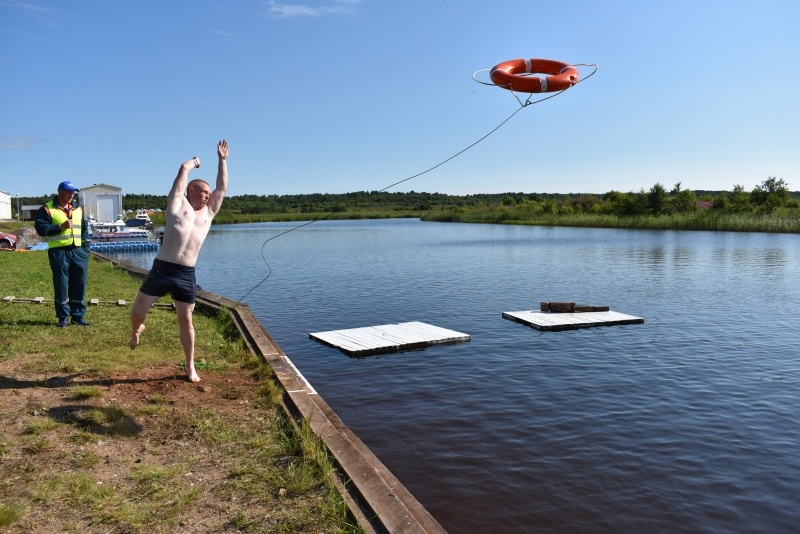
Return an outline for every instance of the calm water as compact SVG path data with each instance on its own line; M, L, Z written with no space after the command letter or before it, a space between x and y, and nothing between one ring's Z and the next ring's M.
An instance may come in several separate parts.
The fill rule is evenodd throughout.
M450 533L593 532L797 532L800 527L800 332L797 325L800 299L800 237L787 235L638 231L428 223L404 220L321 222L277 238L263 249L273 274L245 299L268 331L325 400ZM214 226L204 246L198 266L198 283L211 291L238 300L268 274L261 252L264 241L294 224ZM472 335L472 342L357 360L308 338L310 332L419 320ZM612 310L644 317L646 324L544 333L501 318L501 312L537 309L540 300L610 305ZM148 268L152 255L138 259Z

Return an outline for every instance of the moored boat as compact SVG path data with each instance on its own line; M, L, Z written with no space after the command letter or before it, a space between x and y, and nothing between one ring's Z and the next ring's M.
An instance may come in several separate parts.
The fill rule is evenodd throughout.
M98 222L91 218L87 220L90 237L90 249L101 252L109 252L129 250L136 251L157 250L159 244L150 231L142 227L129 227L121 218L114 222Z
M125 221L125 225L128 227L145 227L151 230L153 225L149 215L149 211L139 209L136 213L134 217L128 218Z

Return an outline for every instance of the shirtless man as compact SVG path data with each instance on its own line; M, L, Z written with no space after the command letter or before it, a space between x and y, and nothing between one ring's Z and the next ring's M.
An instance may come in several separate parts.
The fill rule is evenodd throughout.
M156 301L167 293L171 293L179 324L180 340L185 356L185 366L189 382L201 381L194 367L195 334L192 319L196 296L195 266L200 249L209 231L213 217L219 212L226 192L228 179L227 166L228 144L225 139L217 144L218 164L216 188L211 192L209 184L202 180L193 180L187 184L189 172L200 167L200 160L196 157L182 164L167 198L166 221L163 240L151 269L136 298L131 311L131 333L130 346L132 350L140 343L140 336L144 331L147 312Z

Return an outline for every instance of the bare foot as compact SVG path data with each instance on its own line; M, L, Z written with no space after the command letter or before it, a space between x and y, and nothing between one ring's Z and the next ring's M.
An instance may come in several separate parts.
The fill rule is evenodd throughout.
M189 369L187 369L187 378L189 382L196 383L200 381L201 380L199 376L193 368Z
M130 346L131 350L135 349L138 345L140 340L140 336L145 329L145 324L141 324L137 330L132 332L130 342Z

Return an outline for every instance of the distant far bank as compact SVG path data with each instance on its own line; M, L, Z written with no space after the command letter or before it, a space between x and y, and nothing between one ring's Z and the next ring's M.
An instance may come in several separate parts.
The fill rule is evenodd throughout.
M637 229L790 233L800 233L800 215L779 213L724 213L707 209L685 214L672 214L629 216L608 214L574 213L544 213L518 207L486 206L484 207L435 209L425 212L381 211L349 211L333 213L234 215L221 216L214 224L238 224L268 222L300 222L323 220L342 220L404 218L418 218L423 221L495 224L508 224L600 228L620 228Z
M582 227L756 232L800 233L800 193L792 193L783 179L769 178L748 192L741 186L735 186L731 192L697 192L682 188L679 182L669 191L657 182L647 191L624 193L613 191L604 194L556 195L509 193L502 195L473 195L465 197L423 193L353 193L345 195L304 195L295 199L295 203L268 212L252 213L254 206L235 209L236 202L226 206L216 219L217 223L351 219L404 217L418 217L425 221L515 224Z
M683 188L679 181L669 191L658 182L649 189L625 193L613 190L603 194L567 194L521 193L450 195L441 193L366 191L338 194L268 195L243 195L226 197L221 211L214 220L214 224L273 222L296 222L323 219L329 220L399 218L419 218L426 221L517 224L588 227L800 233L800 192L789 191L787 183L781 178L769 177L749 191L737 184L731 191L694 191ZM166 208L166 195L123 195L123 209L128 212L144 209L158 210ZM150 215L155 226L164 225L164 215L156 211ZM23 204L35 204L50 198L23 198Z

